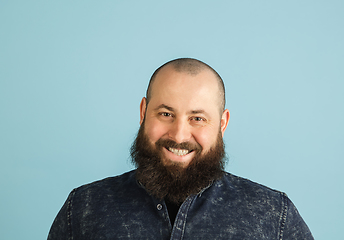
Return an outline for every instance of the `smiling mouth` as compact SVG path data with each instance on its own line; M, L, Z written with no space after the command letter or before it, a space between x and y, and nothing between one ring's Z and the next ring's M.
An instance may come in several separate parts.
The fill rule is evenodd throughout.
M191 152L193 152L185 149L178 149L169 147L168 150L174 154L178 156L182 156L186 155Z

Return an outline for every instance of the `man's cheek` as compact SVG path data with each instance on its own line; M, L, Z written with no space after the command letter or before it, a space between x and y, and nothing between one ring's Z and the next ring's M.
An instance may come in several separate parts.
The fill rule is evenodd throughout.
M155 125L147 127L146 133L151 143L155 143L156 142L162 137L163 137L166 132L166 130L160 126L158 125Z

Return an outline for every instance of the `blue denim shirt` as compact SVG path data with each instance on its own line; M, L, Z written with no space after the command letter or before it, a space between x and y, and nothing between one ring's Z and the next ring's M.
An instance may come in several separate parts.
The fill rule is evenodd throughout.
M145 189L136 180L134 170L120 176L109 178L82 186L72 191L54 221L49 233L48 240L71 239L75 240L84 239L176 239L236 239L240 240L247 239L284 239L313 239L311 232L288 197L283 193L228 173L198 194L190 196L184 201L179 210L173 226L171 224L165 202L157 199L147 193Z

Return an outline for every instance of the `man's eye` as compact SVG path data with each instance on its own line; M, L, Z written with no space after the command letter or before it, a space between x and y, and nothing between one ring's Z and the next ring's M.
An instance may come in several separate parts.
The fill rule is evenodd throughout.
M170 117L172 115L170 113L164 112L159 114L163 115L162 116L166 117Z
M198 121L203 121L204 119L200 117L194 117L193 120L197 121L200 122Z

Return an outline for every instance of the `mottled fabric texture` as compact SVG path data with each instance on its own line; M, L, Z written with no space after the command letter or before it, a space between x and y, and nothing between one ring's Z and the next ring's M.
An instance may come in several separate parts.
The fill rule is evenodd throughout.
M175 220L174 227L170 222L165 202L157 199L150 195L146 191L136 180L134 170L120 176L109 178L76 188L71 193L55 219L49 233L48 240L111 239L147 239L152 240L164 239L235 239L239 240L270 239L289 240L303 239L313 239L311 232L288 197L283 193L228 173L197 195L189 196L181 206Z

